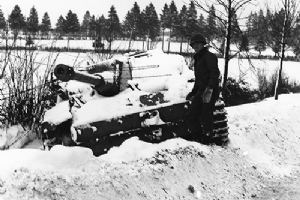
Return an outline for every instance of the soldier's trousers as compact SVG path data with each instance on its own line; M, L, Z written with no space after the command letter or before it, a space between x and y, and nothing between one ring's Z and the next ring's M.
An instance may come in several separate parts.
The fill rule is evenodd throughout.
M189 128L193 134L212 134L213 128L213 113L215 105L215 103L218 98L218 94L215 94L218 92L213 92L213 94L210 102L208 103L204 103L202 99L202 93L199 93L195 95L192 101L186 116L186 122Z

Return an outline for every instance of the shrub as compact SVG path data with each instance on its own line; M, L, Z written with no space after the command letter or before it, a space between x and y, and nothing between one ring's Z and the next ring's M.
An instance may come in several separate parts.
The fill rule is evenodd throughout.
M257 76L258 82L258 95L259 99L263 99L269 97L274 96L276 83L277 77L278 75L278 71L276 71L272 74L270 78L268 79L264 70L258 70ZM279 94L291 93L295 93L300 92L300 84L294 81L292 82L290 81L288 76L283 72L282 71L282 75L281 82L279 90Z
M244 81L243 80L239 81L237 81L234 79L229 77L227 80L226 87L223 91L223 94L224 100L227 106L232 106L247 103L253 102L257 100L257 92L250 89L248 84Z
M45 109L49 106L51 99L51 91L53 86L50 82L50 76L53 64L57 57L53 57L54 54L49 54L47 60L43 60L43 64L37 61L38 51L29 50L12 50L5 53L4 64L1 69L3 73L2 75L0 93L1 102L0 107L0 122L8 126L20 124L27 129L36 130L41 119Z
M272 94L274 94L274 90L276 82L276 79L272 81L269 81L267 78L265 70L260 70L259 68L257 73L258 87L258 93L259 99L264 99L264 98L272 96ZM272 92L273 89L273 93Z

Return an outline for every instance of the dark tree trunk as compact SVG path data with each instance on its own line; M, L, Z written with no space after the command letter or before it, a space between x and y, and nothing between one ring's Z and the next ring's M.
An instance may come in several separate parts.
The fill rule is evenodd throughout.
M275 100L278 100L279 90L281 86L282 72L284 58L285 48L285 44L283 44L282 50L281 52L280 65L276 81L275 89L275 93L274 96Z
M163 34L162 37L163 35L162 40L162 49L164 52L164 28L163 30Z
M228 77L228 71L230 56L230 51L231 35L231 31L232 27L231 22L232 18L231 1L229 1L229 7L227 23L226 38L225 46L224 57L224 74L222 86L223 91L226 87L226 85Z
M143 52L145 50L144 46L146 45L144 44L145 42L143 37Z
M284 23L282 28L281 43L281 52L280 61L280 65L276 82L274 96L275 100L278 100L279 90L281 86L282 71L284 58L285 57L284 53L285 55L286 38L287 26L288 16L287 16L288 14L286 9L288 4L287 0L285 0L285 12Z
M171 39L172 29L170 28L169 36L168 47L168 54L170 51L170 47Z
M182 48L183 40L183 36L181 37L180 48L180 55L182 52Z
M131 48L131 47L132 33L133 31L131 29L130 35L128 48L128 52Z

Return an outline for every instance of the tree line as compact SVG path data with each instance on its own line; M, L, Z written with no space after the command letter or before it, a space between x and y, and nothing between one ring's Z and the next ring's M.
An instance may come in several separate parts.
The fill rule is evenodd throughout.
M215 41L221 45L215 47L219 50L220 54L224 54L226 27L217 18L216 9L213 4L207 9L206 16L199 12L199 5L195 5L195 1L190 1L189 5L183 5L179 10L173 0L170 4L165 4L159 17L153 4L151 3L142 10L136 1L121 23L114 5L110 7L107 18L103 15L97 17L88 11L84 15L80 24L77 14L70 10L65 16L60 15L53 28L48 12L45 12L40 23L36 7L32 7L27 18L23 15L20 7L16 5L6 20L0 8L0 29L5 30L11 30L15 40L21 31L26 35L33 37L49 38L50 33L60 38L65 36L69 38L91 38L100 43L105 40L111 45L112 41L118 38L124 38L129 39L129 49L133 40L154 41L160 39L163 41L162 46L167 45L170 51L170 39L167 44L164 44L164 38L167 32L169 37L182 43L187 42L194 33L201 33L210 41ZM276 11L272 11L268 9L265 11L261 9L257 12L251 12L247 18L245 27L241 26L235 10L231 15L231 43L236 44L241 51L248 51L250 44L260 55L268 46L272 49L275 56L279 56L282 24L285 17L285 13L283 9ZM287 45L291 47L296 54L300 54L300 15L298 15L295 26L288 30L287 37ZM182 52L182 44L179 51Z
M261 10L255 13L250 13L246 24L247 28L247 37L252 45L253 44L255 50L259 52L259 55L263 51L269 46L273 51L275 56L278 57L281 49L281 43L282 31L286 12L283 8L279 10L272 13L268 8L265 12ZM300 54L300 14L294 19L288 17L286 27L290 27L286 31L286 37L287 39L286 44L290 47L292 47L295 54ZM296 25L292 25L294 20Z

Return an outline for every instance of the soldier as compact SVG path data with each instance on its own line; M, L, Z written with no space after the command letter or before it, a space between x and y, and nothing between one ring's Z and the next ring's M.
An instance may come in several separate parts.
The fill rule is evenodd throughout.
M187 116L187 123L190 130L195 139L203 143L210 143L210 136L212 136L213 130L213 112L215 103L218 98L219 94L219 82L220 72L218 68L218 60L215 54L211 53L208 49L208 45L206 40L201 34L197 34L191 37L190 46L194 49L195 53L193 57L194 59L194 65L195 81L194 86L191 92L187 95L186 99L191 101L191 105L189 109Z

